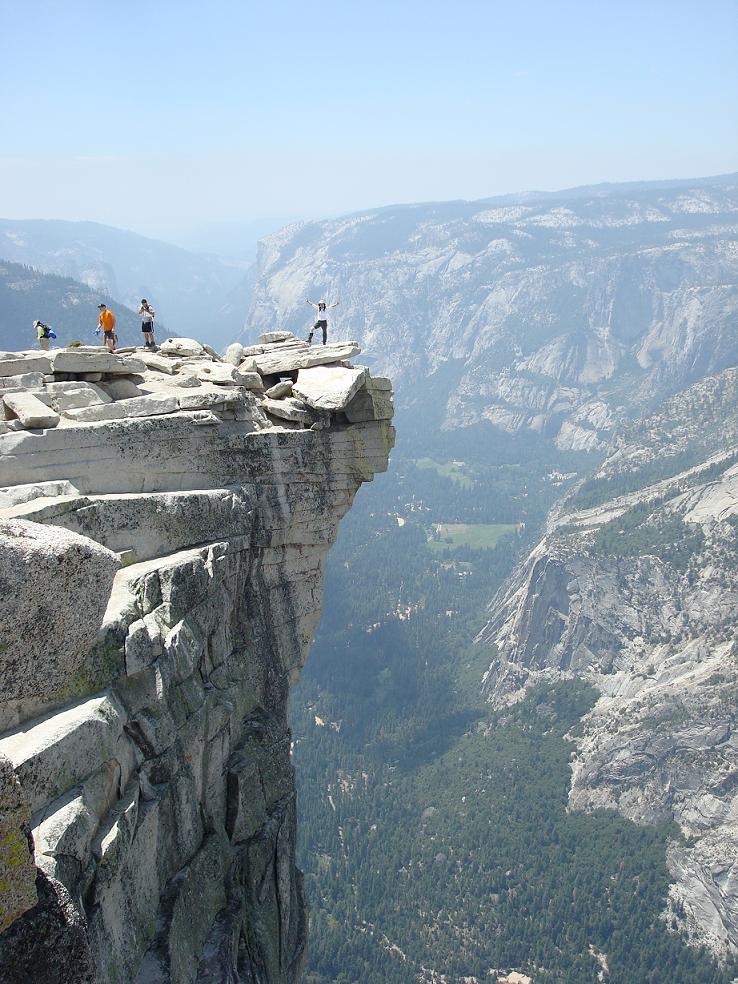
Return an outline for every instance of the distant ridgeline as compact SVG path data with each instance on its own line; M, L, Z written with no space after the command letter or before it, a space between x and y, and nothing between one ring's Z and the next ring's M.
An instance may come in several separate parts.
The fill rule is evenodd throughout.
M262 241L250 322L302 332L307 320L302 285L319 284L328 298L341 298L334 320L337 337L358 338L374 364L397 380L399 410L417 409L422 401L437 408L443 428L460 430L482 421L509 433L534 432L569 450L604 450L610 436L630 412L641 413L654 402L738 361L738 256L737 243L738 175L691 180L602 186L494 199L393 206L325 221L292 226Z
M18 220L0 219L0 259L29 265L40 271L74 279L130 308L137 308L142 297L147 297L166 323L168 334L206 336L203 340L219 348L231 341L242 330L244 314L249 304L249 284L241 267L212 256L195 253L130 231L92 222L73 222L57 220Z
M393 368L398 379L398 442L389 474L362 491L326 568L327 605L314 652L292 704L301 818L301 858L311 912L312 942L306 984L497 980L515 969L541 983L728 984L736 975L734 772L736 675L733 651L738 556L736 390L738 280L735 221L738 177L594 188L505 200L399 206L291 228L264 241L251 314L257 321L300 328L308 321L300 285L318 282L328 299L340 298L333 335L362 337L368 363Z
M137 341L136 330L140 336L140 321L135 313L107 296L70 278L40 272L34 268L0 259L0 348L9 351L37 347L36 333L32 326L34 320L39 319L51 325L57 333L60 345L78 339L85 344L94 344L95 337L93 333L98 321L98 304L102 301L108 303L116 315L118 333L122 344Z

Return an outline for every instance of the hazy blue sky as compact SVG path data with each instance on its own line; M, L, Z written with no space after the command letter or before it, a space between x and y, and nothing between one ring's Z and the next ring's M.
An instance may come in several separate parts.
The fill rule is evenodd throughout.
M549 189L591 182L714 174L738 169L738 2L734 0L512 0L285 2L162 0L0 0L0 216L93 219L152 233L207 222L317 217L399 201L480 197L528 188Z

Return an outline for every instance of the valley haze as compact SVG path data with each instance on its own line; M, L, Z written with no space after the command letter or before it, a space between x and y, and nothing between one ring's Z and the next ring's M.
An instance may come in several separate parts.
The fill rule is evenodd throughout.
M267 984L325 983L343 974L395 984L409 965L415 974L533 976L544 960L548 981L582 981L603 965L634 981L647 960L669 962L671 981L729 981L738 952L734 741L737 485L738 173L702 178L611 183L463 200L402 204L290 224L261 238L250 266L247 246L203 254L95 222L0 219L1 443L7 447L0 494L5 535L25 542L13 578L31 577L35 554L67 556L73 583L79 550L115 581L108 613L93 611L85 640L63 643L84 656L65 689L31 675L5 684L3 801L15 835L32 831L34 850L18 870L0 949L19 982L44 935L58 932L66 982L251 980L256 966ZM522 890L502 832L484 843L440 795L430 805L419 777L457 753L459 789L483 793L485 751L495 763L501 734L517 749L530 711L553 726L536 733L537 755L561 756L571 746L565 801L545 800L563 838L568 812L591 814L590 843L611 823L655 887L640 903L638 944L622 945L634 928L595 895L623 854L588 870L595 892L586 947L538 929L539 963L527 953L514 900ZM371 833L397 808L387 847L406 824L421 832L400 864L410 900L428 895L424 872L459 850L494 904L471 902L474 890L461 874L450 874L427 940L423 902L392 930L402 947L366 928L393 923L393 872L373 869ZM31 316L43 315L65 340L90 341L99 297L117 310L123 346L140 341L135 311L142 295L158 307L161 354L29 353ZM320 613L324 554L360 483L386 467L392 410L388 376L395 380L399 441L388 476L364 496L327 562L328 610L291 708L302 813L298 846L287 707ZM315 317L305 298L336 299L327 349L303 341ZM315 909L314 954L306 965L306 916L298 851ZM56 616L64 639L73 602L60 586ZM342 893L361 898L358 922L338 918L348 904ZM344 828L346 811L358 813L358 842ZM207 887L195 926L193 883ZM520 752L508 751L500 767L515 774ZM550 872L577 881L570 861ZM482 806L491 819L503 816L494 799ZM130 906L119 895L127 883L137 886Z
M733 0L586 0L301 2L0 1L2 120L0 219L0 984L738 984L738 127L738 4ZM96 333L101 305L117 316L114 354ZM318 299L328 301L327 324L315 324ZM156 312L142 327L142 297Z

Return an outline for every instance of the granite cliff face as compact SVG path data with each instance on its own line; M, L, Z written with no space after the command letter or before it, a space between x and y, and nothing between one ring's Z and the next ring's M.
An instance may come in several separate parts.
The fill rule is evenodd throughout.
M189 339L169 339L158 353L111 355L98 349L0 355L0 394L5 420L0 422L0 660L3 684L0 706L0 972L3 982L238 982L282 984L298 981L305 954L307 919L300 874L295 865L295 796L286 713L290 686L299 674L321 611L323 559L359 485L384 468L393 442L391 384L345 361L359 352L356 345L310 349L286 333L275 333L248 349L231 345L225 362Z
M260 249L251 321L286 326L302 334L309 320L304 298L316 290L342 303L335 313L336 337L356 337L375 353L376 364L393 375L405 407L425 400L444 407L443 426L451 430L485 420L510 433L526 428L550 437L563 449L603 450L626 410L645 406L737 361L738 351L734 325L738 302L738 183L735 175L694 181L594 187L544 195L509 196L504 199L397 206L288 228L263 240Z
M557 513L543 539L492 606L491 619L479 638L496 649L484 683L489 700L501 704L518 699L524 688L539 680L578 676L593 682L601 695L576 738L569 803L572 809L612 808L639 823L676 822L681 835L672 839L667 859L672 878L668 923L719 955L738 952L738 750L735 733L738 684L735 614L738 604L738 370L732 369L704 380L665 403L657 414L629 427L614 446L594 480L585 484Z

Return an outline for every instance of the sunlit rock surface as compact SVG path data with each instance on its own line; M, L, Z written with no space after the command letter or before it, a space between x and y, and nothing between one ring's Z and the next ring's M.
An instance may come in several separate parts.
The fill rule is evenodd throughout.
M488 698L498 705L517 700L528 686L539 681L581 677L595 684L601 695L577 734L569 803L573 809L613 808L638 823L676 823L682 836L670 843L667 860L672 879L668 922L720 956L738 951L738 663L735 633L738 581L738 370L732 369L706 379L666 402L658 413L631 427L615 444L598 475L605 493L587 509L567 504L509 584L491 604L491 618L478 640L496 647L484 684Z
M487 420L507 432L530 431L552 438L562 450L603 450L629 409L644 406L738 360L738 247L738 175L683 181L609 185L491 199L390 206L324 221L295 224L263 239L259 248L251 320L306 334L312 317L304 302L316 284L327 299L341 302L331 314L330 340L356 339L372 353L370 364L391 375L409 408L428 411L441 426L451 430Z
M0 354L0 666L3 684L0 705L0 883L0 963L3 982L255 982L289 984L298 981L305 956L307 920L300 873L295 867L295 797L287 716L289 688L299 675L321 610L324 557L359 485L386 467L393 438L390 382L336 364L357 348L311 349L285 333L263 337L257 360L233 346L225 363L190 339L169 339L158 354L75 349L50 354ZM308 378L309 402L290 395L303 366L323 366ZM28 406L48 417L45 430L24 414ZM316 377L325 380L326 401L315 390ZM285 405L300 415L285 420Z

